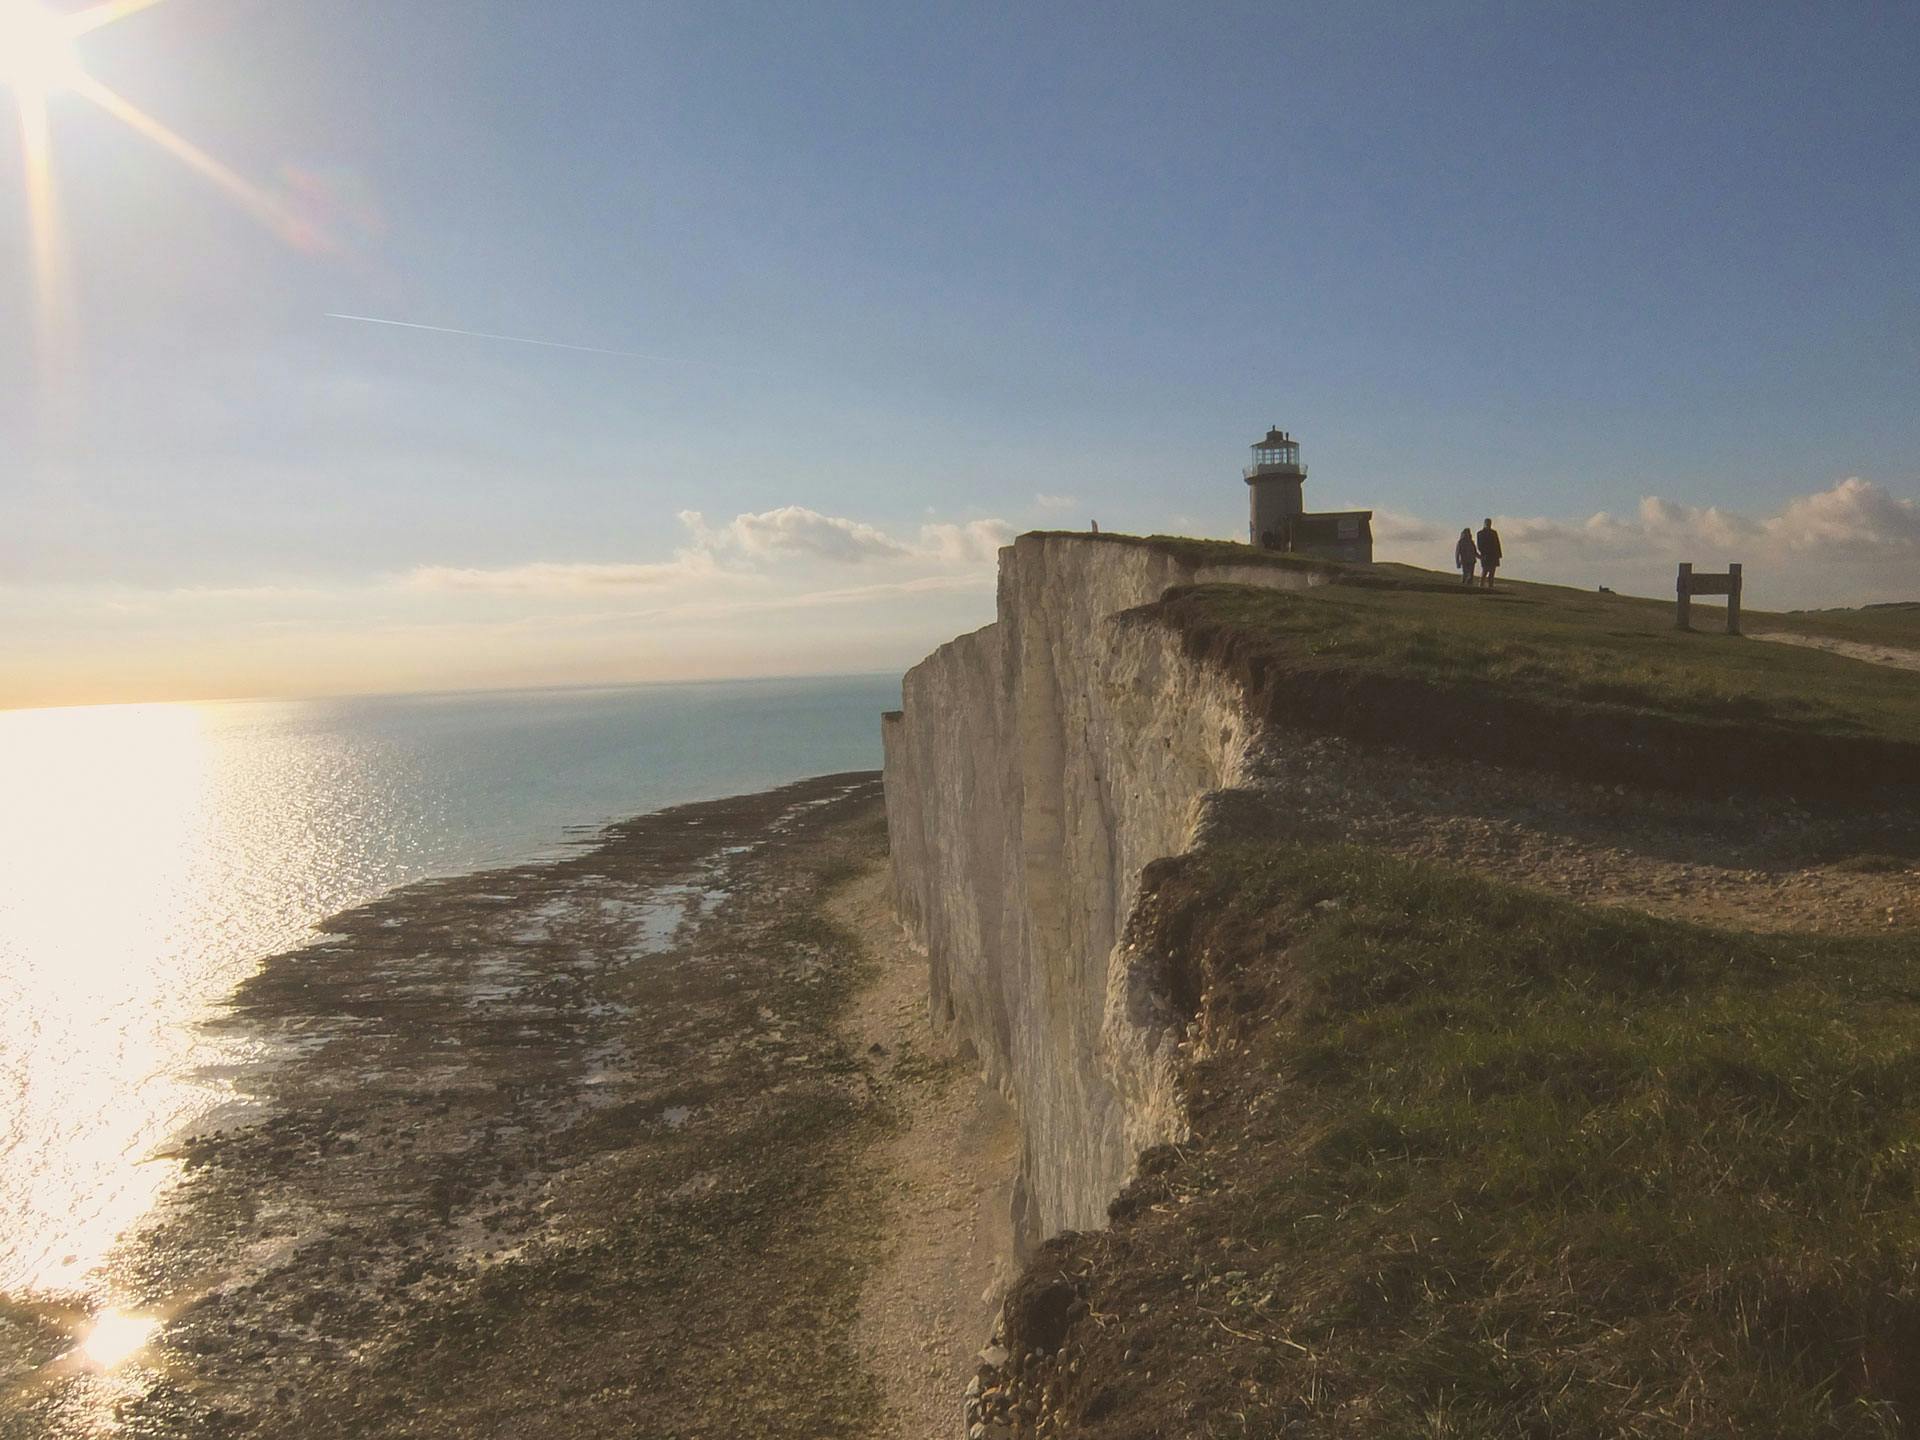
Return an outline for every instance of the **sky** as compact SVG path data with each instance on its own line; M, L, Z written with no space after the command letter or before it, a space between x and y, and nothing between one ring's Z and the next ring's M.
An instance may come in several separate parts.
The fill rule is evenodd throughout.
M992 614L994 549L1023 529L1084 527L1245 537L1247 447L1274 423L1302 441L1310 507L1372 507L1380 557L1446 567L1458 527L1498 516L1512 576L1669 594L1674 561L1744 562L1753 608L1920 597L1920 5L1895 3L1074 5L463 0L159 0L75 42L93 89L48 95L45 186L4 95L0 147L0 706L898 669Z

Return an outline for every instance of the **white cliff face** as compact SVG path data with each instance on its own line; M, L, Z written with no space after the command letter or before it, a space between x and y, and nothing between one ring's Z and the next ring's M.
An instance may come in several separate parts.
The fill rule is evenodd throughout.
M1194 567L1151 547L1072 536L1025 536L1001 553L997 622L946 644L906 675L902 711L884 724L887 810L899 918L929 958L932 1015L973 1047L984 1072L1018 1107L1023 1143L1013 1219L1023 1249L1062 1229L1098 1227L1142 1148L1182 1138L1187 1126L1172 1078L1178 1020L1156 996L1144 959L1120 943L1147 863L1190 847L1205 796L1240 783L1258 737L1228 678L1185 657L1172 631L1126 612L1178 585L1224 581L1304 589L1308 573L1254 566Z

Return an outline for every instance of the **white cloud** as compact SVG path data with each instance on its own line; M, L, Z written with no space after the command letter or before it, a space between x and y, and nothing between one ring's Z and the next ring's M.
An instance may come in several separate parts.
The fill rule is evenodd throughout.
M1078 496L1037 492L1034 498L1035 505L1038 509L1051 511L1073 509L1078 507L1080 503Z
M832 589L744 598L697 599L656 609L622 612L617 618L627 621L658 619L709 619L860 604L919 596L992 590L992 574L974 573L968 574L920 576L911 579Z
M881 567L890 572L941 576L990 574L999 548L1012 540L1013 528L996 519L924 523L911 540L894 536L868 523L825 514L800 506L788 506L757 513L744 513L721 525L711 525L699 511L679 512L687 538L671 560L656 562L529 561L501 567L418 566L399 582L410 590L560 597L631 591L697 595L708 589L736 590L742 582L768 586L805 580L843 569Z
M1715 506L1697 507L1656 495L1643 496L1631 517L1600 511L1581 519L1529 516L1497 517L1511 574L1580 583L1599 583L1663 594L1670 590L1674 564L1685 559L1708 568L1739 560L1766 605L1851 604L1920 591L1920 503L1895 496L1878 484L1853 476L1823 491L1793 498L1772 514L1749 515ZM1445 537L1455 532L1410 516L1375 512L1378 556L1436 568L1447 563Z
M732 551L751 556L766 556L786 553L816 556L829 561L850 562L904 557L910 549L870 524L826 515L807 508L793 505L758 513L744 513L720 528L709 527L699 511L682 511L678 518L693 533L695 546L717 553Z
M1920 503L1895 497L1881 487L1854 476L1826 491L1794 499L1781 514L1765 522L1769 535L1793 550L1825 547L1895 547L1909 550L1920 546Z
M955 566L986 567L995 563L999 549L1011 543L1014 537L1013 528L1002 521L992 519L967 522L961 524L932 523L921 526L918 553L924 558Z
M1388 509L1375 508L1372 525L1376 543L1380 546L1407 547L1439 545L1446 533L1435 523L1413 515Z
M419 566L405 575L403 584L416 590L480 592L504 594L573 594L657 588L717 574L717 565L702 551L685 551L672 562L650 563L534 562L494 568L438 566Z

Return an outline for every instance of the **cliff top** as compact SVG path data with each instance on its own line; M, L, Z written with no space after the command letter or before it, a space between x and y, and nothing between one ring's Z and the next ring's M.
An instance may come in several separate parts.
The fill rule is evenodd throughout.
M1042 539L1064 539L1155 550L1192 566L1250 566L1296 571L1319 572L1328 577L1363 574L1363 569L1313 557L1295 555L1225 540L1163 535L1137 536L1123 533L1043 530L1026 533ZM1407 567L1376 567L1402 569Z
M1176 592L1144 613L1182 630L1190 649L1230 668L1267 716L1296 726L1484 758L1667 785L1716 788L1841 790L1889 782L1920 783L1920 690L1911 674L1816 649L1724 635L1708 606L1695 606L1696 631L1675 630L1672 602L1503 579L1494 590L1465 587L1454 576L1398 565L1354 566L1283 556L1228 542L1101 536L1110 543L1151 545L1200 565L1245 564L1314 570L1319 583L1306 591L1218 585ZM1746 630L1920 646L1920 608L1888 606L1858 610L1742 615Z
M1193 566L1250 566L1309 573L1345 589L1373 589L1454 594L1466 589L1454 574L1394 563L1359 566L1319 558L1281 553L1227 540L1177 536L1042 530L1027 533L1042 538L1060 538L1156 550ZM1920 601L1893 601L1853 607L1770 612L1748 608L1743 611L1749 632L1776 631L1920 647ZM1515 597L1553 604L1556 600L1610 602L1631 610L1649 608L1655 629L1663 618L1669 627L1673 617L1672 598L1652 598L1503 579L1487 598ZM1707 633L1716 627L1718 605L1704 600L1696 612L1697 632Z

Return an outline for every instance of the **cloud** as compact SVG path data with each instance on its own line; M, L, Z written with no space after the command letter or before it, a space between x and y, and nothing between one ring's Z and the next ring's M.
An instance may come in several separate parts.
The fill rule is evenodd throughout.
M911 550L872 525L849 519L824 515L808 508L790 505L769 511L737 515L732 522L716 529L707 525L700 511L682 511L678 518L693 533L695 545L715 553L734 551L753 557L786 553L816 556L826 560L851 563L905 557Z
M1052 511L1074 509L1080 505L1079 497L1072 495L1061 495L1037 492L1034 498L1035 505L1038 509Z
M1704 547L1723 549L1744 547L1763 557L1822 551L1845 552L1920 548L1920 504L1896 497L1872 482L1853 476L1827 490L1791 499L1777 514L1754 517L1712 506L1700 508L1651 494L1642 498L1631 520L1600 511L1583 520L1565 521L1542 517L1505 517L1500 520L1503 537L1525 543L1559 546L1598 553L1676 552Z
M1406 547L1436 545L1443 539L1445 533L1438 524L1404 512L1376 508L1373 513L1372 527L1377 545Z
M899 538L867 523L798 506L787 506L756 513L741 513L725 524L711 525L699 511L679 512L687 538L671 560L652 562L529 561L500 567L419 566L402 576L399 583L408 590L555 597L671 590L693 595L709 589L732 591L743 583L771 586L842 570L875 568L934 576L990 574L999 548L1012 540L1013 528L997 519L922 524L912 539Z
M1780 515L1766 522L1767 533L1791 549L1848 548L1866 547L1910 550L1920 546L1920 503L1896 497L1877 485L1854 476L1826 491L1794 499Z
M1645 495L1630 516L1598 511L1582 519L1538 516L1496 517L1512 573L1583 583L1604 583L1662 594L1671 588L1673 564L1683 559L1714 568L1730 560L1744 563L1750 583L1759 583L1767 604L1851 604L1916 591L1916 566L1920 566L1920 502L1898 497L1874 482L1850 476L1825 490L1793 498L1773 513L1751 515L1714 506L1695 506L1657 495ZM1379 557L1430 566L1445 564L1444 538L1454 532L1415 517L1376 511L1376 540Z
M922 576L904 580L833 589L744 598L693 600L654 609L620 613L616 618L625 621L660 619L712 619L905 599L918 596L991 590L994 582L992 574L965 574Z
M408 572L401 583L414 590L508 594L588 594L598 592L653 589L715 574L718 568L704 552L688 551L673 561L658 563L532 562L497 568L422 566Z
M960 524L932 523L921 526L918 554L924 558L955 566L976 567L993 565L1001 548L1013 542L1014 532L1011 526L999 520L978 520Z
M665 558L533 557L495 565L428 563L397 573L328 578L308 584L189 586L26 584L0 576L0 631L28 630L38 651L30 664L0 678L0 706L197 695L323 693L765 673L819 673L903 667L955 633L981 624L992 616L996 554L1014 532L999 519L929 520L895 531L791 504L710 524L699 512L682 512L680 544Z
M801 556L838 564L921 561L951 566L992 565L999 548L1012 540L1013 528L998 519L922 524L914 541L899 539L872 525L843 517L829 516L798 505L763 512L741 514L722 527L709 526L699 511L683 511L679 517L696 549L722 559L731 556L760 560L782 556Z

